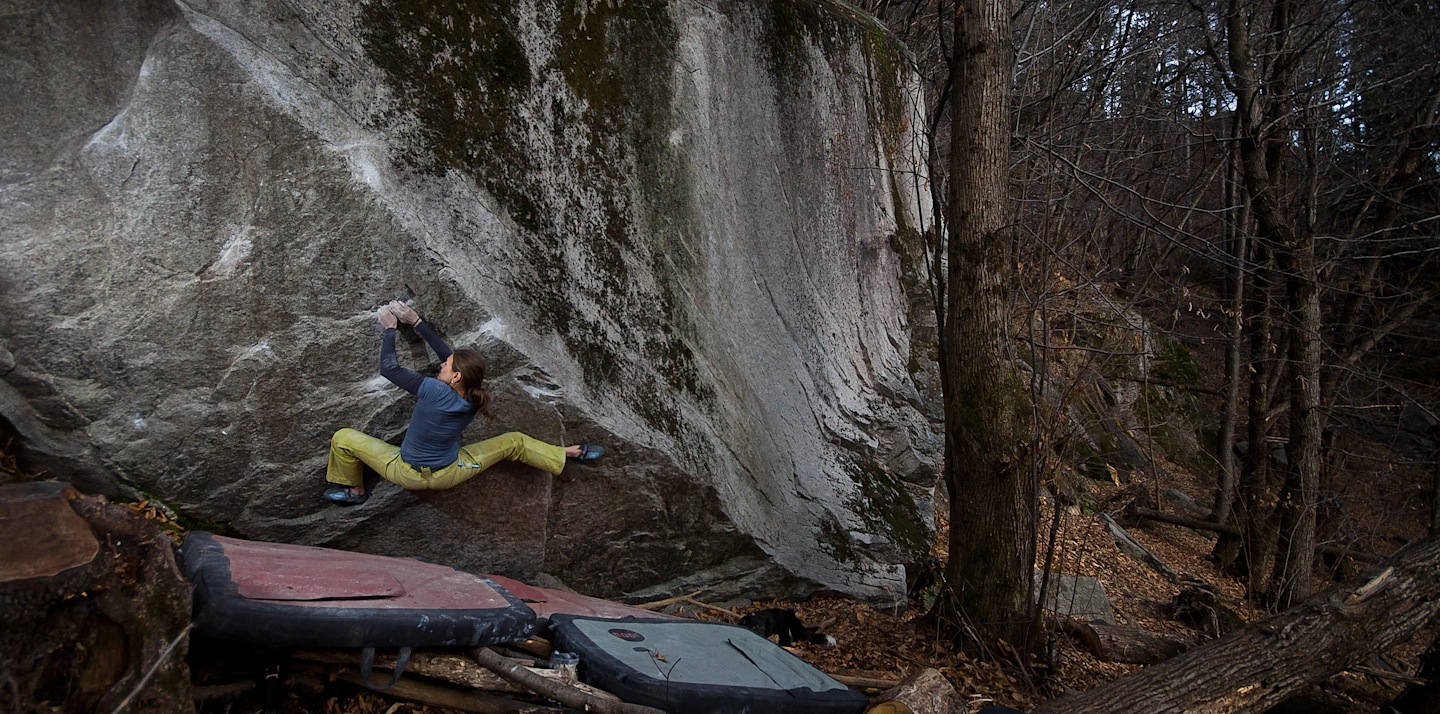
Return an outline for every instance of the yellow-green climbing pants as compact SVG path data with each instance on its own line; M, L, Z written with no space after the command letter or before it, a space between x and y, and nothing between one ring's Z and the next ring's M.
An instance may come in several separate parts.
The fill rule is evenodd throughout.
M519 432L511 432L460 448L457 462L438 469L412 467L400 457L400 447L347 427L336 432L332 438L326 477L329 482L350 487L361 486L363 479L362 463L369 466L387 480L410 490L441 490L451 488L466 481L502 460L518 461L555 475L562 473L566 462L564 448L537 440Z

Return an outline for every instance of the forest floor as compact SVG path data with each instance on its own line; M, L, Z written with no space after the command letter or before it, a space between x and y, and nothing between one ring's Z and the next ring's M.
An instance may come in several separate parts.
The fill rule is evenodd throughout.
M973 658L956 651L926 618L918 597L903 612L883 611L838 597L819 597L801 602L767 600L725 605L739 614L772 607L793 608L805 623L831 622L824 630L839 641L835 648L800 642L791 651L821 670L830 674L898 681L926 667L941 671L973 711L993 703L1028 710L1066 693L1096 687L1140 668L1098 660L1080 643L1059 632L1049 634L1052 672L1039 678L1035 665ZM1053 571L1094 576L1103 584L1116 614L1116 623L1200 641L1195 629L1167 617L1166 607L1180 589L1153 569L1120 552L1098 517L1072 509L1053 522L1053 510L1044 504L1041 521L1046 534L1054 524L1057 547ZM1213 544L1212 535L1180 526L1152 523L1128 529L1132 536L1181 576L1203 580L1221 593L1221 602L1251 621L1267 615L1244 600L1244 585L1219 572L1207 557ZM447 714L454 710L396 700L337 681L320 690L290 692L279 710L287 714ZM1333 681L1325 699L1334 711L1379 711L1379 704L1398 693L1402 684L1347 673ZM1205 492L1200 484L1184 483L1184 472L1176 469L1163 484L1091 483L1090 490L1102 510L1118 514L1130 486L1177 488L1199 498ZM941 513L933 554L944 559L950 525ZM1396 667L1413 672L1415 646L1396 652ZM201 711L247 712L260 710L242 698L221 710L202 707ZM729 621L733 618L713 609L696 613L700 619ZM206 677L208 663L191 658L197 681ZM1383 504L1372 504L1380 514Z

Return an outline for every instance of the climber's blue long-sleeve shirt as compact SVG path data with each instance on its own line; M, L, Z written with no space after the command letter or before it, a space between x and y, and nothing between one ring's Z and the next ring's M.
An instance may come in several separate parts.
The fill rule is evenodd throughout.
M388 380L419 398L412 414L409 427L401 448L401 458L413 467L439 469L457 461L461 435L478 412L472 404L438 379L427 377L399 365L396 353L396 329L388 327L383 336L380 357L380 373ZM453 353L447 344L423 320L414 327L442 362Z

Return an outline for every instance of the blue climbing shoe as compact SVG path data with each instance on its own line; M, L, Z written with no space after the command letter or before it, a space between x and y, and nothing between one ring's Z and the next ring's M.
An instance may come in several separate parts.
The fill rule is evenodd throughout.
M357 494L349 490L349 488L342 486L333 486L325 490L323 494L323 498L330 502L342 505L358 505L363 503L369 498L369 492Z
M581 453L573 459L581 463L591 462L600 458L604 453L604 449L596 445L580 444L580 449Z

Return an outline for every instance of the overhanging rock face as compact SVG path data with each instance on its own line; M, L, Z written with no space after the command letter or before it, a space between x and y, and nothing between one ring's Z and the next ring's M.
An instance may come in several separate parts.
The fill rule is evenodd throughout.
M872 22L822 2L339 2L31 2L13 10L0 32L9 49L0 107L8 136L0 149L0 280L7 318L0 326L0 414L22 441L28 461L96 491L144 490L197 517L257 538L408 555L527 579L547 573L591 594L641 597L685 590L795 596L826 589L884 602L904 597L901 564L925 549L939 451L931 319L916 274L927 217L915 82L894 42ZM454 345L478 345L490 359L497 418L472 428L473 440L516 429L553 442L600 442L610 450L599 466L572 466L559 478L505 465L449 492L405 492L384 484L366 505L344 510L318 501L330 432L348 425L391 440L402 435L412 402L377 376L376 305L408 296ZM402 330L401 362L419 368L430 358L414 335Z

